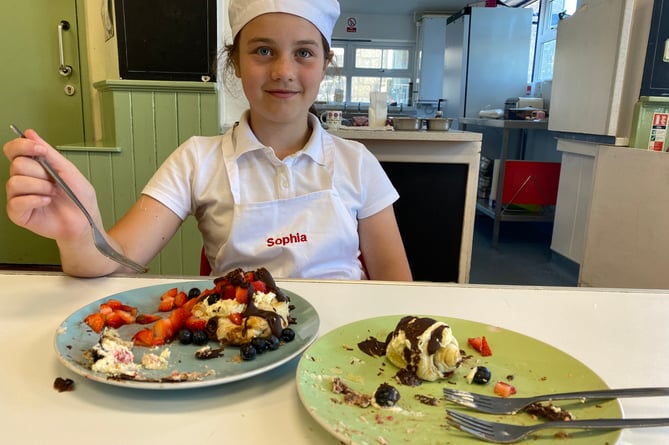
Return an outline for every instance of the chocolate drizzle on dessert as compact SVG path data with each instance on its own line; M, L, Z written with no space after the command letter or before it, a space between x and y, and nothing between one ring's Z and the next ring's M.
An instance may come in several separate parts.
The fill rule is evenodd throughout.
M243 314L245 320L250 316L255 316L263 318L268 322L273 335L280 338L283 328L283 317L274 312L260 309L255 305L253 297L255 291L252 284L248 282L244 269L238 268L228 272L225 276L214 279L215 284L221 281L225 281L234 286L247 288L248 296L248 301L247 306ZM276 296L277 301L284 302L290 302L289 297L281 290L277 286L270 272L265 268L260 268L253 272L254 279L262 281L266 286L268 291L273 292ZM295 324L294 318L291 318L285 322Z
M380 341L373 337L369 337L369 338L361 342L357 345L361 351L373 357L380 357L386 354L387 341L386 343Z
M283 328L283 317L275 312L259 309L255 304L253 297L253 287L249 282L248 287L249 298L246 309L243 314L245 320L250 316L256 316L264 318L269 325L273 335L280 339Z
M425 317L406 316L400 320L395 330L391 335L395 335L400 331L404 331L405 337L409 341L410 347L404 349L404 357L407 364L407 369L408 373L415 374L422 353L420 348L419 341L421 335L437 322L434 319ZM427 352L431 355L437 352L441 345L441 340L443 332L447 325L441 325L432 331L427 347ZM408 378L406 375L400 376L398 372L398 377L403 384L408 385L412 383L413 379ZM403 381L403 378L407 378L407 382Z
M425 317L421 318L412 316L406 316L400 320L396 328L395 333L403 330L407 339L411 343L411 348L405 351L407 363L413 363L412 357L421 353L418 343L420 336L428 329L437 322L434 319ZM436 353L441 346L441 341L443 330L448 326L444 325L439 325L432 333L429 340L427 351L430 355Z
M255 271L255 278L263 282L267 287L271 291L275 293L277 300L282 302L286 302L290 301L289 297L283 293L282 289L279 289L269 271L265 268L260 268Z
M414 387L418 386L422 384L422 380L416 375L415 371L415 367L411 368L407 367L408 368L402 368L396 373L395 377L402 385Z
M418 386L423 382L416 374L421 355L422 354L419 343L420 337L438 321L431 318L411 316L404 316L398 323L396 327L393 331L389 332L384 343L373 337L369 337L365 340L358 343L358 348L363 352L373 357L378 357L386 355L387 348L394 336L402 332L409 343L409 347L405 348L403 352L405 361L407 364L406 368L399 369L395 377L400 383L407 386ZM427 345L427 353L431 355L436 353L442 346L441 342L443 335L443 331L448 328L448 325L440 324L431 332Z

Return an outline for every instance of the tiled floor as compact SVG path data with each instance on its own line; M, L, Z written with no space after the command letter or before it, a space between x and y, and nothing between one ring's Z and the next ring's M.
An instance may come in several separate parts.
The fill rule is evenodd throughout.
M544 286L577 286L578 278L578 267L550 250L550 244L552 232L552 223L503 222L501 226L498 248L493 250L491 243L493 220L485 215L476 215L470 277L471 284L537 285Z

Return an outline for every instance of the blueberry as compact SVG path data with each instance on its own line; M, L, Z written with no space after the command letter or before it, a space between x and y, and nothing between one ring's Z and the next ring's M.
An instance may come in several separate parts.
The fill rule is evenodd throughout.
M400 398L400 394L398 390L394 387L386 383L382 383L377 389L374 395L374 399L379 406L386 407L394 407Z
M220 295L217 293L212 293L214 294L210 294L207 298L207 303L208 305L212 305L219 301L220 299Z
M250 361L255 359L257 352L254 346L253 346L249 343L245 344L240 347L240 355L243 361Z
M263 338L257 337L256 337L251 340L250 344L255 348L257 353L261 354L268 350L269 344L267 340Z
M198 288L191 288L188 294L188 298L189 300L195 298L197 298L201 293L200 289Z
M268 350L273 351L277 350L280 346L280 342L279 338L274 335L271 335L267 340L267 346Z
M209 338L205 330L195 330L192 334L192 340L193 344L198 345L204 345L209 342Z
M289 342L293 341L295 337L295 333L293 329L291 328L284 328L281 334L281 340L285 342Z
M491 373L489 369L483 366L477 366L468 373L466 377L469 383L480 384L485 384L489 382L491 378Z
M178 338L181 344L187 345L188 344L192 343L193 339L193 332L188 329L181 329L178 333Z

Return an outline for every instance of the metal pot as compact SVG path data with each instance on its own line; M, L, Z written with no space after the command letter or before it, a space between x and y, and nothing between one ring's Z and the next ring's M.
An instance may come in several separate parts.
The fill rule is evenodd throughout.
M409 117L397 117L393 119L393 129L400 131L416 131L421 129L422 124L421 119Z
M453 118L427 118L427 129L430 131L448 131L451 125Z

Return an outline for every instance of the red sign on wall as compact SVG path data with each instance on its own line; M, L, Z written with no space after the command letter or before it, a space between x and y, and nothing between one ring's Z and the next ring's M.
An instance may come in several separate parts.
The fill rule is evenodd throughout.
M357 19L354 17L348 17L346 21L346 32L349 33L356 33L357 31Z

